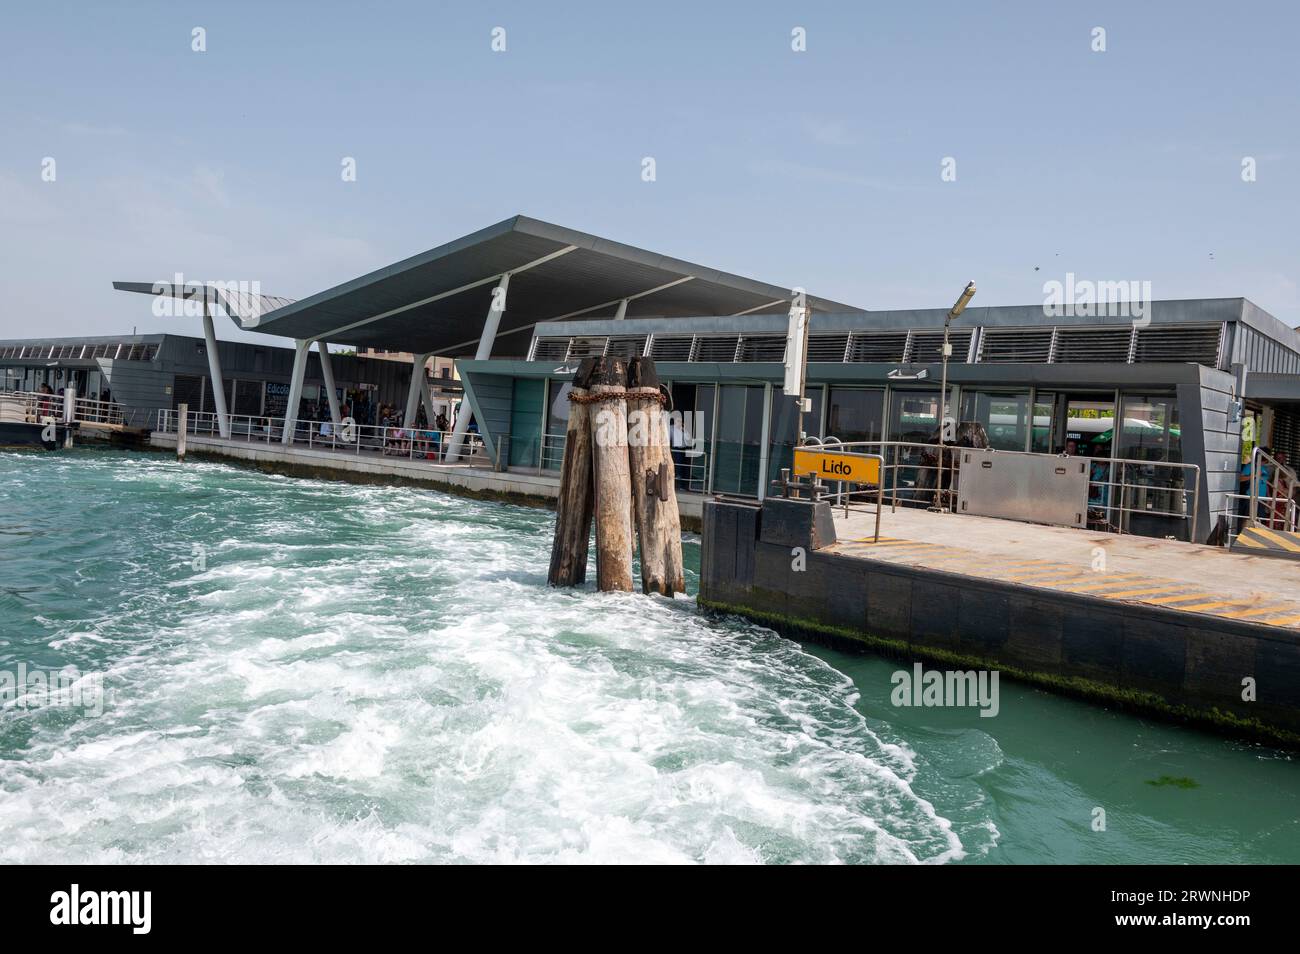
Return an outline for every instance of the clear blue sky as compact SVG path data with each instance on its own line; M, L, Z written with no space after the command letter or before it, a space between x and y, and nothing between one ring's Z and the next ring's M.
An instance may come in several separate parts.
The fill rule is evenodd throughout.
M1292 3L563 3L251 3L13 3L0 21L0 337L164 330L198 333L195 319L153 319L146 298L111 291L111 280L258 279L264 292L299 298L518 213L872 309L947 306L969 278L979 282L978 304L1040 303L1047 279L1151 280L1154 298L1246 296L1290 325L1300 324L1296 216L1300 206L1300 5ZM1257 159L1257 182L1241 181L1242 156ZM356 157L358 181L341 181L342 157ZM191 51L191 28L206 28L207 52ZM807 29L807 52L791 51L791 29ZM657 182L641 181L642 157L656 158ZM943 157L957 159L957 181L940 181ZM490 50L494 26L506 28L507 52ZM1091 51L1093 27L1106 28L1107 52ZM56 158L56 182L40 179L45 156Z

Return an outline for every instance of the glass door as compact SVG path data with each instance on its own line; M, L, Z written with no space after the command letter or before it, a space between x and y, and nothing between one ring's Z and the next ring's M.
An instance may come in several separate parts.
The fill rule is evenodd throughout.
M764 389L763 385L720 385L719 390L719 405L715 449L713 487L714 492L756 496L758 492L759 466L762 450Z

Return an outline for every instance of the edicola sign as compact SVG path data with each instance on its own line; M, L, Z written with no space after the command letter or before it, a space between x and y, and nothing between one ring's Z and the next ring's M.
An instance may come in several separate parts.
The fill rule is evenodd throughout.
M795 448L793 473L798 476L815 475L825 480L847 481L863 484L878 484L880 476L880 459L872 456L807 448Z

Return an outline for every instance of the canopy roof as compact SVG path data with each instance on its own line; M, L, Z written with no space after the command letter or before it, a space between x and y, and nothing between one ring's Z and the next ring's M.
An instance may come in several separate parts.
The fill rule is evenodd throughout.
M628 299L625 317L685 317L783 312L789 309L791 289L726 273L523 216L515 217L298 301L253 314L226 307L244 329L277 335L419 353L429 352L454 356L474 353L495 288L504 274L511 274L494 354L522 354L528 347L523 333L539 322L576 317L613 317L623 299ZM815 312L861 311L845 304L808 296L806 302Z

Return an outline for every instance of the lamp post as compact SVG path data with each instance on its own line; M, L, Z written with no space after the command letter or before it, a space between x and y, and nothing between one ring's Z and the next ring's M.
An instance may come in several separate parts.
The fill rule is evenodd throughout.
M947 391L948 365L952 350L950 339L950 327L953 320L959 317L976 292L976 284L972 281L967 284L957 300L945 317L942 351L942 367L940 397L939 446L935 500L930 510L936 512L944 509L942 504L944 461L943 455L945 430L948 418L948 396Z

